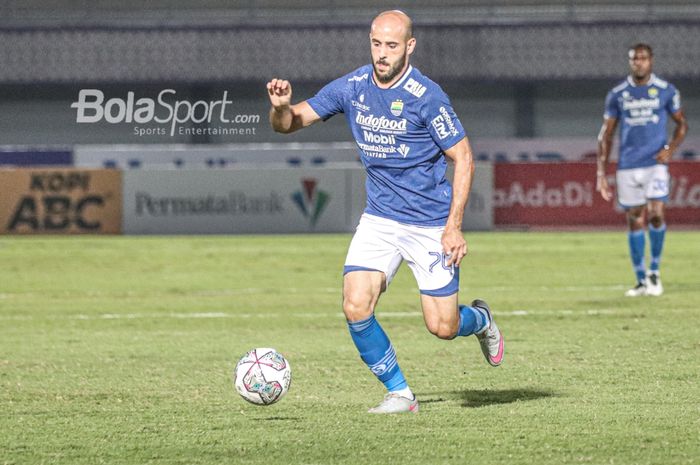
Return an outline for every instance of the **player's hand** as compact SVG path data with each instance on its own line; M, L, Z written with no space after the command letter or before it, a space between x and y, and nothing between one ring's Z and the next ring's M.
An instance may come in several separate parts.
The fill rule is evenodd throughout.
M292 90L291 84L286 80L279 79L275 78L268 82L267 85L268 94L272 105L276 110L282 110L291 106Z
M660 163L664 164L668 162L671 159L672 155L672 151L668 148L664 148L668 146L666 146L661 150L659 151L655 158Z
M602 174L597 176L596 187L596 191L600 192L602 198L606 201L610 201L612 198L612 191L609 186L606 175Z
M446 254L447 259L446 266L459 266L463 258L467 253L467 244L460 230L452 227L447 227L443 233L441 241L444 253Z

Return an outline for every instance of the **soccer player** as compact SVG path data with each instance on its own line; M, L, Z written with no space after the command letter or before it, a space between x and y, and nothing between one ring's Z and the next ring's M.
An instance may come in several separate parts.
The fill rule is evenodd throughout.
M287 80L273 79L266 84L271 102L270 121L275 131L289 133L344 112L367 173L367 204L349 248L344 267L343 308L351 336L363 360L388 391L383 401L368 412L382 413L418 412L418 402L408 385L398 364L395 349L373 313L381 294L386 290L402 261L406 261L418 283L425 324L430 332L442 340L475 334L488 363L496 367L503 361L504 341L486 302L476 299L468 306L458 304L459 266L468 249L461 230L464 209L467 202L474 169L471 150L463 128L443 90L408 62L416 46L410 18L402 12L394 10L381 13L372 22L369 36L372 62L326 85L313 98L291 105L292 88ZM455 162L453 186L446 180L447 157Z
M628 55L631 74L607 94L603 124L598 137L597 177L596 188L604 200L609 201L612 197L605 173L615 130L621 121L619 158L616 175L617 197L619 204L626 210L629 249L637 283L624 294L631 297L648 295L660 296L663 292L660 276L660 264L666 230L664 215L664 205L668 198L670 177L667 163L686 135L687 123L681 105L679 92L673 85L652 73L653 59L652 47L640 42L629 49ZM645 264L645 212L649 224L648 229L650 248L650 266L647 272ZM667 114L675 122L675 128L671 140L667 142Z

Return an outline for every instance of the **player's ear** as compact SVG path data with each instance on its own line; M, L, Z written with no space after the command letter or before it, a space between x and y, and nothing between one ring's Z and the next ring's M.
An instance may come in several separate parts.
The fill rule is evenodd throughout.
M415 48L416 43L416 39L412 37L412 38L408 40L407 45L407 54L412 54Z

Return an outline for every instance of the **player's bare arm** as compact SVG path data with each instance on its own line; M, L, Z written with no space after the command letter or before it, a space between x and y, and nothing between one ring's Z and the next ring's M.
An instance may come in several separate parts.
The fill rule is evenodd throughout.
M269 117L271 126L276 132L285 133L290 133L298 130L320 121L320 118L308 103L305 101L295 105L291 105L292 91L292 87L289 81L275 78L267 83L268 94L271 104L270 115Z
M445 151L445 155L454 162L453 194L448 218L442 238L443 251L448 255L448 266L454 265L459 266L463 257L467 254L467 244L462 233L462 227L463 215L468 199L474 171L474 166L472 152L467 138L465 137L452 147Z
M676 149L683 141L687 133L688 127L687 120L682 110L680 110L670 115L676 125L671 141L657 154L656 159L659 163L667 163L671 158Z
M612 200L612 192L608 184L606 176L606 169L613 141L613 137L619 121L615 118L606 118L603 123L598 136L597 164L596 181L596 191L600 192L602 198L606 201Z

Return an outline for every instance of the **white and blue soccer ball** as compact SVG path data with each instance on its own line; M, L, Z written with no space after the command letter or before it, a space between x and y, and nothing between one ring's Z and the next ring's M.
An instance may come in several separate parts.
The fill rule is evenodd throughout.
M270 405L280 400L288 391L291 381L291 368L288 361L278 352L271 348L255 348L246 353L237 363L234 374L234 384L237 391L246 401L259 405Z

